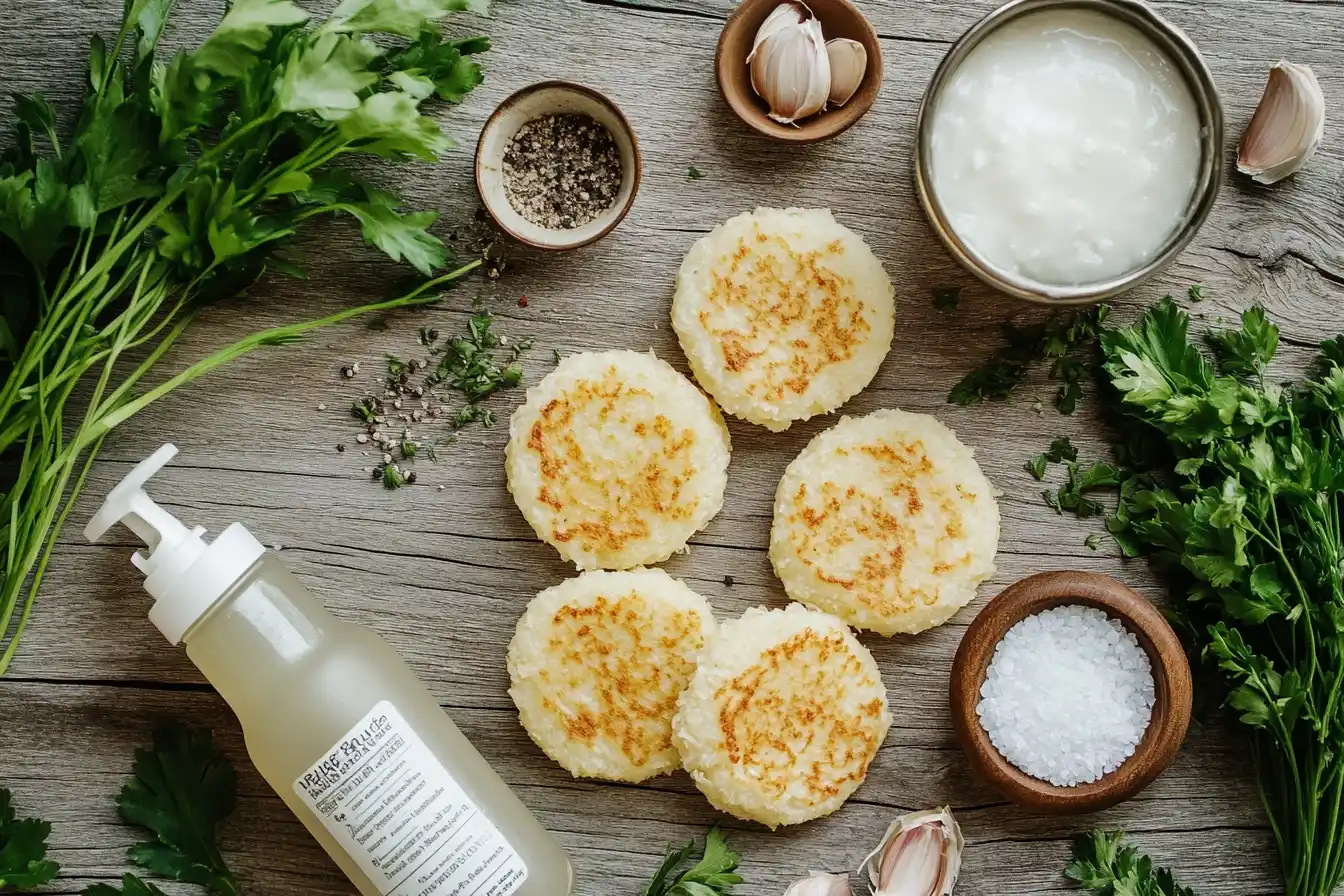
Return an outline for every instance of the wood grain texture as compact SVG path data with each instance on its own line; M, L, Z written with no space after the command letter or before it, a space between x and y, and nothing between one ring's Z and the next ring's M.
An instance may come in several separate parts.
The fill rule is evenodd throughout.
M158 716L212 725L244 772L242 801L227 844L254 896L354 892L248 767L233 717L184 658L151 628L126 539L91 547L78 534L98 498L135 462L169 439L183 451L154 487L173 511L214 531L238 519L266 540L341 617L372 626L400 649L444 705L575 858L584 896L624 896L640 890L668 841L688 839L719 819L682 774L631 787L572 781L528 741L507 698L504 648L526 600L571 573L532 535L503 488L504 427L473 431L421 469L419 484L390 494L371 484L346 408L376 382L384 353L414 354L419 325L456 332L476 299L497 313L502 332L537 339L526 366L529 383L549 371L551 349L649 348L687 370L667 320L674 270L692 242L718 222L758 204L826 206L869 240L897 285L899 326L891 354L872 385L844 409L853 415L889 405L938 414L970 444L1004 497L1000 571L975 605L945 627L913 638L868 638L891 691L895 725L863 789L836 817L776 834L729 822L733 840L746 853L744 896L771 896L811 868L853 868L895 812L951 803L971 839L959 892L965 896L1020 896L1069 890L1061 875L1069 836L1084 826L1122 827L1207 896L1252 896L1280 891L1270 843L1241 741L1218 724L1194 728L1171 770L1135 799L1098 815L1069 820L1033 816L1008 805L974 777L954 741L947 703L948 669L966 623L987 598L1026 574L1063 567L1113 574L1153 598L1162 587L1143 567L1083 546L1093 526L1054 515L1021 465L1056 435L1069 433L1086 458L1103 454L1107 436L1090 402L1074 417L1058 418L1040 381L1011 404L962 409L944 404L948 387L997 345L999 321L1041 312L988 292L952 264L922 220L911 186L914 109L947 43L995 5L991 0L861 0L884 44L886 82L870 114L839 139L808 148L780 146L750 132L724 107L714 83L713 51L731 0L501 0L495 17L478 25L495 39L486 85L443 119L463 144L439 165L407 167L387 176L418 205L444 212L443 232L468 240L476 207L469 152L489 110L518 87L547 78L569 78L603 90L623 107L641 138L646 176L632 214L609 238L583 251L555 256L514 250L504 278L459 289L441 307L393 316L382 331L354 322L298 345L246 358L140 415L110 439L60 545L24 648L0 691L0 779L15 789L20 806L54 820L63 894L118 875L134 833L116 822L110 801ZM1164 293L1201 280L1211 296L1199 310L1210 320L1260 301L1282 325L1290 372L1319 340L1344 328L1344 65L1344 14L1338 4L1266 0L1168 0L1154 4L1200 43L1225 97L1231 141L1250 118L1269 66L1282 57L1314 65L1330 106L1324 145L1308 169L1270 189L1228 175L1220 201L1202 233L1163 278L1115 303L1122 320ZM766 557L772 491L787 462L833 417L777 434L731 422L735 454L724 512L669 567L727 616L784 598ZM339 222L305 234L311 280L262 284L249 298L210 310L163 364L170 371L247 332L389 294L398 272L362 247L358 235ZM118 0L6 0L0 31L7 87L69 102L78 95L89 33L115 30ZM170 28L169 42L198 40L220 13L214 0L184 0ZM965 285L961 309L949 316L933 310L929 292L937 285ZM362 376L345 382L338 369L358 359ZM502 419L520 396L495 402Z

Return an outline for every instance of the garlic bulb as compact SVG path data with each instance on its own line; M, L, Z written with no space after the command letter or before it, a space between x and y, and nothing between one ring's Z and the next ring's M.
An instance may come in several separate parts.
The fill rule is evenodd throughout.
M830 63L820 23L802 3L784 3L772 11L758 31L753 49L746 62L750 65L752 89L767 102L770 118L787 125L824 109L831 86Z
M863 44L847 38L835 38L826 43L831 73L831 84L829 94L829 101L836 106L842 106L851 99L861 84L866 73L868 62L867 51Z
M902 816L890 825L882 841L865 861L859 872L866 870L873 887L873 896L949 896L958 878L962 853L965 843L959 826L948 808L911 813Z
M1319 83L1310 66L1281 61L1271 69L1265 90L1238 148L1238 169L1261 184L1272 184L1289 176L1302 168L1314 154L1323 136L1325 121L1325 101Z
M791 885L783 896L852 896L852 891L849 880L848 875L814 872L812 875Z

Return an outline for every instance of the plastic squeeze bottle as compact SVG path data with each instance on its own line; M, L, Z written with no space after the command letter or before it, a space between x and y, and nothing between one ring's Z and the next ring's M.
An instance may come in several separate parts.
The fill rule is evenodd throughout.
M142 462L113 489L86 528L86 537L95 541L117 523L127 525L150 549L131 557L155 602L148 616L171 642L184 644L189 657L232 708L241 722L249 754L257 769L365 896L566 896L572 892L572 871L563 851L464 736L394 650L374 632L336 619L244 526L234 522L209 543L201 526L190 529L148 497L144 484L178 452L168 443Z

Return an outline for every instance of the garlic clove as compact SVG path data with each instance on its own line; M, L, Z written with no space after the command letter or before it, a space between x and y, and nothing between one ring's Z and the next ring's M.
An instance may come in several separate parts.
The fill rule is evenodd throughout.
M758 30L754 40L752 52L747 56L747 64L751 63L763 43L771 36L782 29L803 23L812 15L810 9L800 2L785 2L777 6L767 17Z
M1238 148L1238 169L1261 184L1272 184L1300 170L1313 156L1323 137L1325 122L1325 100L1318 81L1309 65L1281 61L1271 69L1265 90Z
M873 887L873 896L950 896L959 874L961 858L965 842L959 826L947 807L941 809L910 813L902 816L890 825L882 841L866 859L859 872L866 870Z
M769 106L769 117L781 123L790 124L816 113L825 108L830 89L830 65L820 23L815 17L780 27L763 39L753 52L749 62L753 89Z
M829 102L837 106L842 106L850 100L857 91L863 80L867 70L868 62L867 50L862 43L847 38L835 38L826 43L831 72L831 84L829 92Z
M810 876L791 885L785 892L784 896L853 896L848 875L813 872Z

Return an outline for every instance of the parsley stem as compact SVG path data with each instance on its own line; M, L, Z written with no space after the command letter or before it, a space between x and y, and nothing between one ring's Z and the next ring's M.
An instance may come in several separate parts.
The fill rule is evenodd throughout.
M41 558L29 587L22 611L4 652L0 656L0 678L5 675L12 661L27 625L43 578L59 535L91 468L101 442L95 444L87 456L73 488L52 528L48 532ZM7 611L0 625L0 634L8 629L10 615Z
M180 386L191 382L203 375L259 347L294 341L312 330L338 323L356 316L436 301L437 297L425 293L460 279L480 267L483 261L477 259L448 273L428 281L401 297L341 311L322 319L277 327L250 335L198 362L149 392L117 409L110 411L89 426L89 430L79 438L85 445L100 438L123 421Z

